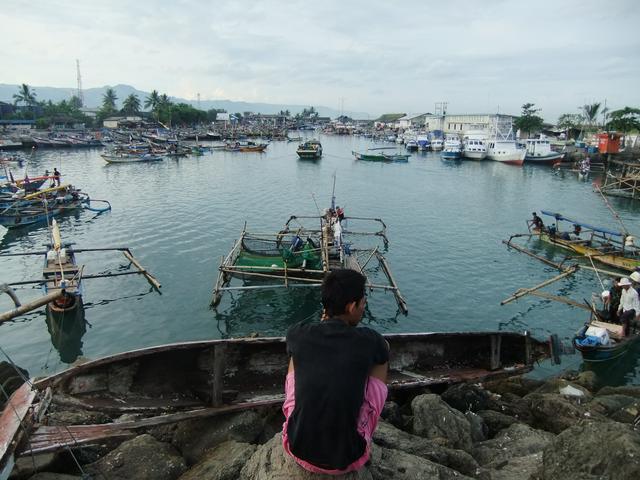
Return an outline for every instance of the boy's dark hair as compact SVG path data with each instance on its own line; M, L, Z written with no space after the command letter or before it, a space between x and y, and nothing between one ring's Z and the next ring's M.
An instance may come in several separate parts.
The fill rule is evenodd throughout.
M366 278L357 271L348 269L341 269L330 272L325 278L322 285L322 303L327 315L330 317L343 314L348 303L361 300L365 295L365 286Z

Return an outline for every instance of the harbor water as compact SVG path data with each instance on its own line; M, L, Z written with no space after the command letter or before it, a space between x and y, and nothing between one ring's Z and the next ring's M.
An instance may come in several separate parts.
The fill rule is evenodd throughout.
M313 215L330 204L334 172L337 202L348 216L375 217L384 219L390 243L385 255L409 308L408 316L399 313L392 293L371 292L364 322L382 333L405 332L497 330L525 331L542 340L554 332L567 343L589 316L585 310L529 295L501 307L500 302L520 288L529 288L555 276L558 271L501 243L513 233L527 233L526 222L533 211L550 210L596 225L618 229L619 225L591 183L601 180L597 174L582 182L575 173L536 165L512 166L490 161L443 162L437 153L414 153L407 163L386 164L356 161L350 152L372 146L368 140L349 136L321 136L324 154L320 161L297 160L296 142L272 142L264 154L215 151L198 156L139 164L106 164L98 150L37 150L25 165L30 177L58 167L66 181L88 192L92 198L109 200L113 211L101 214L85 211L59 219L62 240L74 243L75 248L129 247L135 256L162 284L161 294L154 292L142 276L134 275L85 280L85 326L61 332L47 324L43 309L0 326L0 347L13 361L35 375L46 375L65 368L80 357L91 358L147 346L184 341L252 335L282 336L293 322L320 316L320 297L318 289L283 289L226 293L216 311L208 308L218 267L246 224L249 232L278 233L290 215ZM585 269L543 288L545 292L582 302L603 289L596 274ZM0 254L43 251L48 240L46 224L8 232L0 242ZM0 284L40 278L43 256L16 256L0 258ZM89 252L76 255L85 275L124 271L129 262L118 252ZM610 384L640 384L640 351L638 347L603 373ZM609 201L631 233L640 233L640 203L611 197ZM542 377L566 368L585 369L579 354L564 356L559 368L542 363L534 373ZM522 236L518 243L550 259L561 261L566 253ZM23 302L37 298L42 290L28 285L16 291ZM0 296L0 312L13 308L9 296Z

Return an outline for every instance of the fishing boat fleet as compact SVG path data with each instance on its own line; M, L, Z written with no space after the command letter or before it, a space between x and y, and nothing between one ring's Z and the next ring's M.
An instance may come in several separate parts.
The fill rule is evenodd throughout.
M572 347L580 353L586 363L599 363L612 361L624 356L640 338L640 248L635 244L636 236L632 235L603 196L605 201L622 228L616 229L593 225L556 212L541 210L542 214L549 219L547 223L534 213L533 218L527 221L528 234L514 234L504 243L513 248L556 268L562 272L554 278L532 288L519 290L503 303L529 294L583 308L589 312L588 320L578 330L572 340ZM595 271L603 289L606 284L599 278L606 275L614 280L608 280L610 287L598 295L593 293L591 301L584 304L541 292L540 288L569 275L575 274L580 268ZM556 263L514 243L514 239L523 237L532 238L570 252L561 263ZM620 315L626 312L626 308L630 309L623 322ZM572 265L567 265L567 260L578 261ZM602 308L598 308L598 301L602 301ZM628 300L622 299L627 294Z
M545 137L534 138L521 142L516 139L511 117L496 117L493 124L489 130L470 130L458 133L454 132L445 133L441 130L434 130L430 132L405 132L401 137L397 137L397 143L404 143L406 151L430 151L439 152L442 160L490 160L520 166L525 162L544 164L553 164L563 160L565 153L553 150L551 141Z

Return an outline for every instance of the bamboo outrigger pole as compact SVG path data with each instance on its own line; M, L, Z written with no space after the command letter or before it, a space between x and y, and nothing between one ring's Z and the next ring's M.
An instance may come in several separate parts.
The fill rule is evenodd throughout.
M147 270L143 268L141 264L136 260L128 249L121 251L125 257L131 262L155 289L159 291L161 285L154 276L150 274Z
M578 268L577 264L570 267L564 270L564 272L531 288L524 289L520 289L510 297L500 302L500 305L504 305L518 299L554 282L566 277L576 272Z
M0 324L11 319L29 312L30 311L45 305L65 294L65 290L61 289L50 293L33 301L21 305L12 310L0 314Z

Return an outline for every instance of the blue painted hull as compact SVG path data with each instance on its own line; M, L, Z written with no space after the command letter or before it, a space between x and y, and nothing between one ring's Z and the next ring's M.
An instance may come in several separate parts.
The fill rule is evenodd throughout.
M635 341L637 341L640 337L639 333L634 335L631 335L613 345L583 346L578 344L576 340L581 337L574 337L573 342L574 347L580 352L584 361L595 363L610 361L620 358L628 351Z
M441 154L441 158L444 160L457 160L461 159L462 155L462 152L458 152L442 151Z

